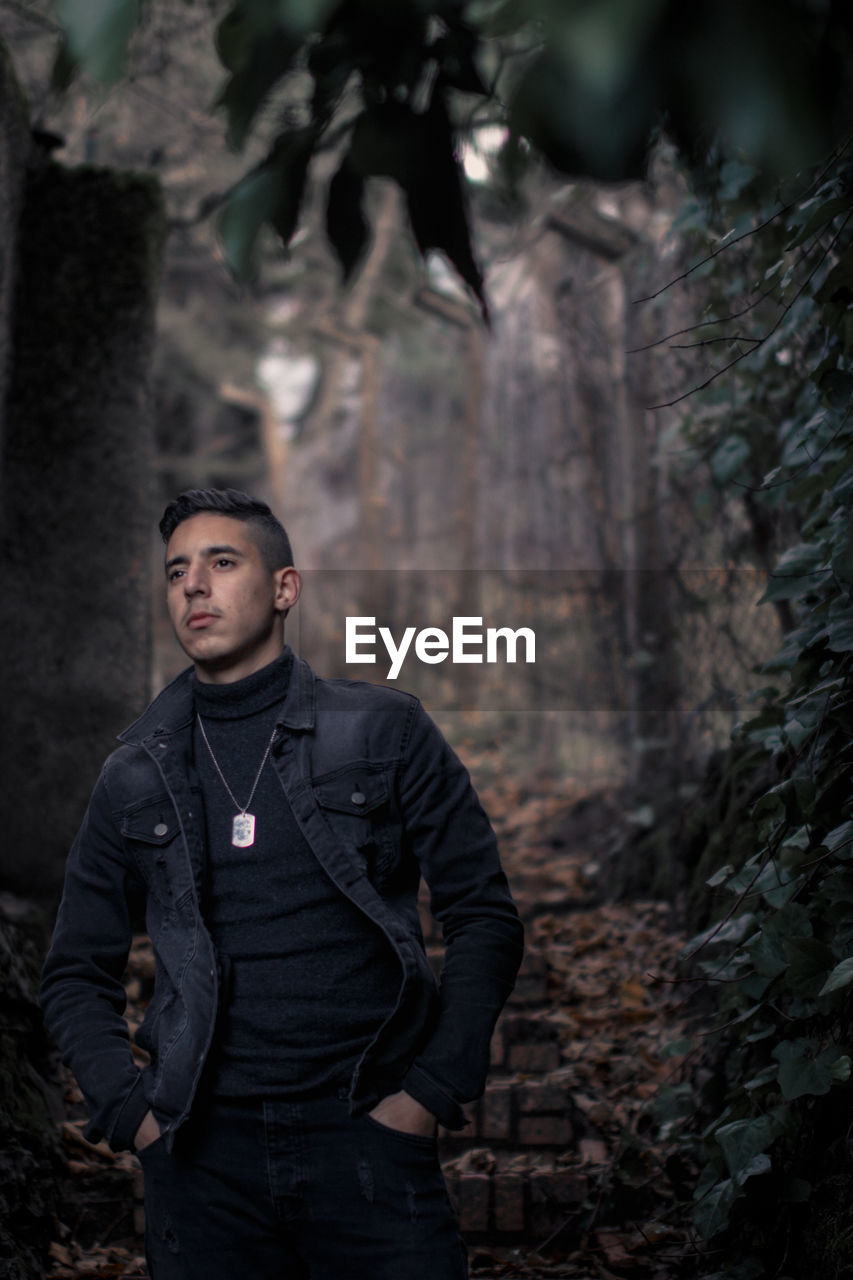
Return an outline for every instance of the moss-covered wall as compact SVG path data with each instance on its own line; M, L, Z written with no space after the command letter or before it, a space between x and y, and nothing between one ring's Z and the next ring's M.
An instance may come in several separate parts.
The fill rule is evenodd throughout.
M0 884L19 893L51 899L60 887L66 853L103 760L119 730L143 708L148 688L148 563L153 512L150 491L152 440L147 383L164 216L158 184L145 176L43 163L28 174L18 233L12 369L8 387L2 473L0 685L4 727L0 740Z
M0 446L4 437L3 424L3 408L10 364L11 342L11 309L14 287L17 228L22 198L26 164L30 148L27 104L14 72L8 52L0 39Z

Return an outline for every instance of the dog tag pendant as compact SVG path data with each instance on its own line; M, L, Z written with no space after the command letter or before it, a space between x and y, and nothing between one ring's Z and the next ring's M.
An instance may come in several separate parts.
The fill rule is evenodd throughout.
M247 811L234 816L232 823L232 845L241 848L249 847L254 843L255 833L255 816Z

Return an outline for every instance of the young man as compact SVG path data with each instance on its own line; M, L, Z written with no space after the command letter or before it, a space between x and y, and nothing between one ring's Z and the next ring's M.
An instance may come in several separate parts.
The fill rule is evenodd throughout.
M41 993L46 1019L90 1106L89 1138L137 1151L146 1177L146 1249L153 1280L273 1280L458 1280L467 1274L464 1252L438 1164L435 1129L465 1124L461 1106L484 1089L491 1032L521 963L522 931L499 861L492 830L461 764L414 697L361 682L321 679L284 644L284 620L302 586L285 532L266 505L233 490L194 490L171 502L162 519L168 608L175 635L193 664L159 695L107 760L73 849ZM156 959L155 990L136 1041L151 1057L140 1070L129 1045L122 977L138 909L143 908ZM421 873L448 947L439 991L425 956L415 903Z

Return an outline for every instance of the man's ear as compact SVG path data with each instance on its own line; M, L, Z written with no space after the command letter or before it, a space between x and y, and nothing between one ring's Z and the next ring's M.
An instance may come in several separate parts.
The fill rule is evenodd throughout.
M274 571L275 592L274 603L276 610L285 614L297 601L301 592L302 582L301 576L296 568L291 565Z

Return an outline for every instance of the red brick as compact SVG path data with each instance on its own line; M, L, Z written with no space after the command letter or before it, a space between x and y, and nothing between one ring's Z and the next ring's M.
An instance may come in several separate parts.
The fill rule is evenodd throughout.
M519 1117L517 1135L519 1143L526 1145L556 1145L565 1146L571 1143L573 1135L571 1122L567 1116L558 1116L538 1114Z
M486 1140L509 1139L511 1135L511 1112L512 1090L509 1084L494 1084L488 1085L481 1102L481 1111L480 1136Z
M530 1228L534 1236L543 1237L556 1230L587 1197L589 1189L588 1180L584 1176L571 1171L553 1172L532 1172L529 1183L530 1193Z
M496 1173L493 1180L494 1190L494 1227L497 1232L505 1232L522 1233L525 1227L525 1179L520 1173Z
M490 1179L488 1173L466 1172L459 1176L457 1196L460 1229L464 1232L488 1231L489 1226Z
M522 1044L511 1044L508 1049L506 1066L509 1070L530 1073L545 1073L557 1070L561 1064L560 1048L554 1041Z
M518 1111L523 1114L537 1112L569 1113L570 1107L567 1080L558 1081L548 1079L544 1080L531 1080L517 1083L514 1087L515 1104Z

